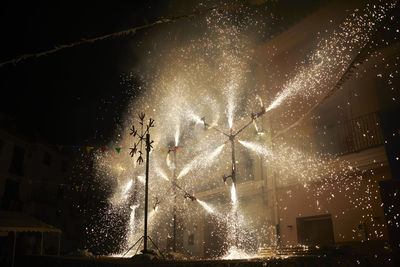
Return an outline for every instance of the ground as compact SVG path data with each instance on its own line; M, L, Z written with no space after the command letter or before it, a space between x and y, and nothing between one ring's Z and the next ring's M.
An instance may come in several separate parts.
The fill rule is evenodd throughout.
M390 251L382 251L374 250L362 252L354 249L344 247L340 249L328 249L316 251L312 251L303 255L292 255L294 250L280 250L279 255L255 259L229 260L198 260L176 261L169 261L157 260L147 261L142 258L136 259L129 258L107 257L98 256L88 257L42 256L27 256L21 259L17 259L16 266L41 266L39 267L50 266L68 267L93 266L104 267L115 266L147 266L151 267L162 266L211 266L225 267L236 266L330 266L380 266L384 264L387 266L399 266L400 260L397 253Z

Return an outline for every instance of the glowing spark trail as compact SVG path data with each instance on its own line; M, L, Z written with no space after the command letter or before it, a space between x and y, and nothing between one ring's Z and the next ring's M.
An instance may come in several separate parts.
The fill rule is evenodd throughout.
M140 205L134 205L130 206L131 211L129 225L128 235L126 240L128 245L134 243L139 239L142 234L142 233L137 231L137 230L141 230L143 227L143 222L138 223L135 219L136 214L135 216L136 211L139 206ZM158 206L156 209L152 209L149 213L149 217L148 218L150 226L153 226L153 220L155 216L158 212ZM132 251L131 249L130 253L126 254L125 257L129 257L133 256L134 250Z
M136 77L126 77L133 80L132 90L145 92L142 98L135 98L128 110L128 124L137 116L129 116L141 110L158 118L157 126L152 130L152 137L159 148L179 145L189 148L168 153L163 149L151 154L152 170L157 177L149 183L150 198L154 208L149 211L149 234L164 245L171 234L171 210L178 206L183 229L196 220L203 220L204 212L216 219L216 228L223 225L224 247L228 250L224 259L251 258L257 246L262 245L259 236L269 244L276 245L276 226L273 219L274 213L254 214L257 205L238 197L251 194L253 183L246 185L243 193L233 185L223 188L221 177L231 166L231 153L223 153L223 145L217 147L225 137L219 129L231 128L257 110L276 112L263 122L252 120L246 127L253 123L260 137L268 130L268 137L285 126L324 97L352 63L359 52L375 41L374 34L390 5L382 2L375 5L370 4L354 12L334 31L318 28L319 42L315 50L306 58L300 53L301 59L289 73L277 67L276 71L267 72L264 67L254 66L250 57L261 52L265 57L259 66L268 66L269 58L263 47L266 35L258 41L248 34L253 28L254 22L265 23L251 14L240 13L244 17L248 16L249 22L237 23L235 16L214 12L200 21L206 30L187 37L188 42L180 40L173 30L169 31L172 42L149 37L149 45L144 44L143 63L138 70L141 86L136 85ZM279 190L274 204L279 210L286 197L290 197L302 190L312 197L312 208L317 207L319 212L325 211L326 200L346 199L355 210L365 208L373 194L365 195L363 183L367 183L368 192L378 189L363 176L363 170L341 158L316 152L313 140L308 143L308 136L303 136L301 131L293 133L294 137L259 143L249 141L254 139L254 130L248 128L235 137L241 145L235 149L238 163L237 176L246 179L245 175L257 177L263 174L245 164L251 153L260 155L260 167L277 174L273 187ZM141 189L144 182L144 166L135 165L129 155L102 152L97 159L98 168L107 180L106 186L117 179L116 187L109 201L111 205L105 216L109 226L119 225L123 216L127 232L123 233L132 245L142 236L143 214L134 205L129 211L129 203L132 192L132 175L142 183L134 183L136 203L142 203L145 197ZM202 196L203 200L172 196L171 187L172 177L179 179L179 184L189 192ZM98 235L93 243L103 244L116 238L104 237L104 226L97 222ZM129 131L124 131L117 144L128 147ZM267 88L265 83L268 79L259 80L261 75L271 75L271 87ZM229 195L227 200L223 198L213 198L215 192L225 192ZM257 93L264 97L273 94L271 100L264 103ZM201 234L206 233L204 229L197 229ZM295 215L299 210L289 210ZM175 155L179 156L175 167ZM341 23L335 21L334 27ZM208 177L203 180L196 177ZM274 63L275 57L269 62ZM219 131L209 131L214 128Z
M208 154L209 153L204 153L198 156L183 168L181 172L179 174L177 178L178 179L179 179L187 174L193 169L198 168L202 169L212 164L215 157L220 154L224 146L224 144L223 144L213 151L212 153Z
M260 155L264 156L265 157L270 157L272 156L272 152L265 147L259 144L253 143L255 142L250 142L239 140L237 141L245 147L255 152Z
M164 171L157 167L156 170L159 175L164 179L167 181L169 181L168 177L167 176Z
M204 124L204 123L199 116L195 115L194 113L190 113L189 116L189 118L193 121L197 123L195 124Z
M256 97L256 99L258 99L260 103L260 106L263 107L264 107L264 105L261 97L257 94Z
M177 127L176 125L175 138L175 146L178 146L179 144L180 128L180 124L178 123Z
M129 224L129 228L128 233L127 242L131 242L131 241L134 237L136 228L135 227L135 217L136 209L140 206L136 205L131 205L133 206L130 206L131 211L130 215Z
M253 121L253 125L257 133L259 132L258 126L257 125L254 119Z
M123 190L123 193L124 195L128 192L132 185L133 181L131 180L129 180L127 184L125 186Z
M233 119L235 107L234 90L235 88L231 85L228 86L230 87L226 89L228 93L228 98L227 113L229 128L232 129L233 125Z
M311 64L299 67L295 76L285 84L283 90L277 94L274 101L266 108L266 112L276 108L285 101L299 94L306 98L312 96L321 94L323 92L317 91L318 88L329 87L330 84L340 78L342 73L357 54L356 52L361 50L369 41L379 22L383 20L388 10L395 7L395 3L389 4L387 3L372 9L367 5L363 11L364 15L354 15L349 17L339 26L339 30L333 32L332 36L328 39L321 40L318 45L318 49L309 57Z
M228 260L232 252L238 252L237 245L238 247L240 242L239 237L239 231L240 219L241 219L239 214L238 213L238 202L236 189L235 184L232 184L231 189L231 201L232 207L230 212L228 215L228 232L227 241L230 246L229 251L227 256L225 256Z
M125 200L127 199L129 194L128 193L131 187L132 187L133 181L131 180L129 180L127 184L125 186L122 191L122 199Z
M197 201L206 211L210 213L214 213L213 207L212 209L206 202L205 204L205 202L198 199L197 200Z
M236 207L238 202L237 201L237 196L236 189L234 184L232 184L231 189L231 201L234 207Z
M175 164L171 161L170 157L170 153L168 153L166 159L167 166L171 169L175 169Z

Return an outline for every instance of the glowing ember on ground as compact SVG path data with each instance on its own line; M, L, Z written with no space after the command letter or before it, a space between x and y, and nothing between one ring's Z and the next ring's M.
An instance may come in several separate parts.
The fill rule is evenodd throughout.
M239 249L235 247L230 247L227 253L221 258L226 260L239 259L250 259L259 257L260 256L254 255L252 255L247 253L243 250Z

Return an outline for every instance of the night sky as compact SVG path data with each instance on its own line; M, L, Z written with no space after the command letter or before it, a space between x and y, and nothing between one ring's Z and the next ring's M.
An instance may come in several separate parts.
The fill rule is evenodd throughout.
M19 130L51 143L69 143L101 140L108 137L118 121L118 117L125 107L130 96L126 86L121 84L121 75L129 70L135 59L133 54L128 51L136 36L103 41L63 50L57 53L36 59L29 59L14 66L9 65L0 69L0 87L2 92L0 112L8 114L15 122ZM159 15L160 3L145 1L138 3L132 5L112 6L108 5L82 6L9 6L1 11L2 48L0 57L2 61L27 53L44 51L58 44L65 44L84 38L90 38L148 23Z
M140 30L134 35L105 40L66 49L44 57L28 59L15 65L10 65L0 68L0 82L1 94L0 113L12 121L6 126L20 133L51 144L78 145L106 143L111 137L117 125L121 123L121 117L130 99L136 95L129 85L122 83L122 77L133 68L138 68L137 54L142 51L133 49L149 32L158 29ZM0 23L2 46L0 53L0 62L25 54L45 51L57 45L66 44L85 38L91 38L127 29L152 22L161 17L173 17L192 13L198 6L199 1L133 1L129 4L98 4L90 6L68 5L7 5L1 8ZM311 7L316 6L314 1L306 1L299 5L297 1L285 1L272 2L271 8L287 24L309 12ZM250 1L245 4L259 7L263 5L251 3L260 1Z

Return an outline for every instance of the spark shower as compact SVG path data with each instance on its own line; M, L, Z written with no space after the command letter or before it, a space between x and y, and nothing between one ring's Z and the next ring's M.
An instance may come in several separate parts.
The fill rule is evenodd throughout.
M271 17L250 8L240 7L234 11L223 13L216 11L198 18L191 22L192 29L182 33L175 31L184 27L186 22L177 23L169 27L166 33L153 32L152 47L148 47L141 66L130 74L141 79L141 86L133 89L142 91L141 97L133 100L126 113L125 124L112 144L122 147L130 147L129 127L137 121L137 111L142 110L158 122L152 133L154 149L150 157L149 208L149 234L161 248L169 250L171 240L176 238L174 227L183 232L200 227L205 217L210 217L225 230L221 256L227 258L244 258L253 256L259 247L267 245L276 245L275 226L264 222L257 229L253 225L257 218L247 217L240 197L241 183L251 182L254 178L250 159L257 158L278 172L290 173L286 179L296 179L306 187L308 183L327 176L336 179L342 174L349 174L352 170L348 164L331 156L330 158L304 154L284 141L277 141L273 150L270 140L270 131L266 123L270 116L279 116L284 120L295 115L297 111L296 101L300 101L309 108L326 94L360 50L367 45L379 22L385 18L385 13L395 5L388 3L379 5L369 5L349 13L346 19L328 35L320 38L317 45L307 56L308 63L302 61L293 66L293 75L287 77L281 88L271 88L260 82L254 67L257 63L254 52L268 39L266 33L270 29ZM144 169L133 161L127 152L116 155L111 153L98 154L95 161L99 180L113 180L113 194L109 200L109 209L102 225L93 226L92 242L101 242L106 230L98 231L103 226L111 227L128 213L123 241L116 252L121 254L142 236L143 183ZM255 124L243 130L237 138L236 160L239 181L235 184L226 185L221 177L231 169L231 154L228 138L218 130L231 132L239 129L251 120ZM222 197L212 199L206 192L219 191ZM265 235L267 231L269 240L261 242L257 236ZM265 111L260 118L252 119L261 108ZM258 137L263 134L267 135L266 140ZM330 190L327 185L319 190ZM184 40L179 42L174 39L179 37Z

